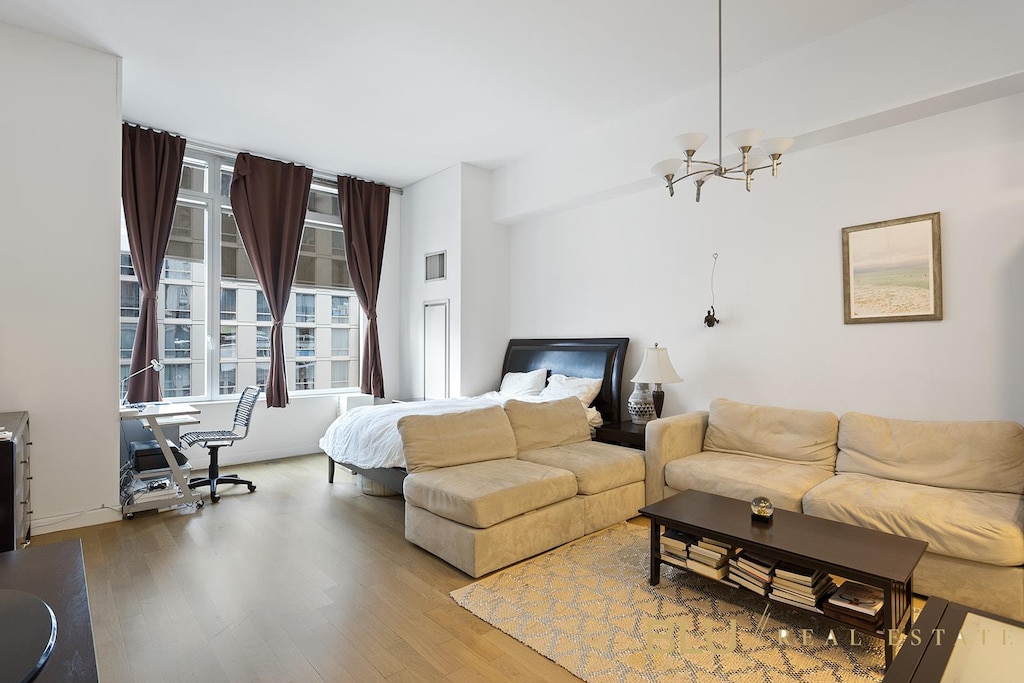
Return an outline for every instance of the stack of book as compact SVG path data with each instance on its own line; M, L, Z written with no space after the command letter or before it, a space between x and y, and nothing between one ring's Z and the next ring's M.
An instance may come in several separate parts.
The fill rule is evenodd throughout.
M846 581L837 588L822 605L824 615L833 619L872 632L876 632L882 629L882 616L883 594L881 589L850 581Z
M687 569L694 572L713 579L720 580L726 577L729 571L728 563L735 551L729 544L709 538L701 538L688 547Z
M769 597L778 601L823 613L821 602L835 590L835 585L830 576L823 572L784 563L780 563L775 569L774 576L770 589Z
M763 596L767 594L773 578L775 568L778 563L776 560L757 555L743 550L735 557L729 560L730 569L729 574L730 579L739 585Z
M688 548L699 540L696 536L672 529L665 529L661 538L660 554L663 561L683 569L687 569Z

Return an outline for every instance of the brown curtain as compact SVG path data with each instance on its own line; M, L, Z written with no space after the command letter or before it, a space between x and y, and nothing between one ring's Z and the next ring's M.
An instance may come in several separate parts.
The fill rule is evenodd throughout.
M240 236L258 281L268 302L272 317L270 367L266 385L267 407L285 407L289 402L284 358L283 321L295 272L312 177L312 169L241 153L236 158L230 193L231 203Z
M384 382L381 361L376 308L382 268L388 214L390 190L388 186L359 180L351 177L338 176L338 191L346 252L354 289L368 321L364 339L365 354L362 360L360 390L379 398L384 397Z
M172 226L186 143L184 138L123 123L122 132L122 200L133 267L139 282L141 296L139 318L129 373L134 373L160 357L160 340L158 334L156 300L164 258ZM161 382L157 372L147 371L132 377L128 383L128 401L158 401L161 397Z

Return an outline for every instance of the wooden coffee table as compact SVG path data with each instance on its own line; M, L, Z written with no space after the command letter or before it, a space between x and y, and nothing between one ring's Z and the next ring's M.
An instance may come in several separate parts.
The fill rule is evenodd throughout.
M880 588L884 594L882 632L866 631L842 622L834 622L883 639L885 646L885 663L887 668L894 658L894 634L901 630L908 634L912 621L912 575L927 547L926 542L784 510L776 510L770 523L752 521L749 502L692 490L688 490L640 509L640 514L651 519L650 536L651 550L650 585L660 583L660 538L664 527L725 542L755 553Z

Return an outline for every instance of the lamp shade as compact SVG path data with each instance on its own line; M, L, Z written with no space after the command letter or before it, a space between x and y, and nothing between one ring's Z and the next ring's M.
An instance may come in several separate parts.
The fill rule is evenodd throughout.
M666 348L656 345L646 349L641 365L636 374L630 381L638 383L659 384L679 382L684 381L678 375L672 365Z

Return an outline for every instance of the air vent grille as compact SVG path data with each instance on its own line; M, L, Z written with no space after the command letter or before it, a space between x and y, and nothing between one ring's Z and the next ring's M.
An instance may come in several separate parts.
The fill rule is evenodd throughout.
M425 255L425 281L442 280L446 278L446 252L442 251Z

